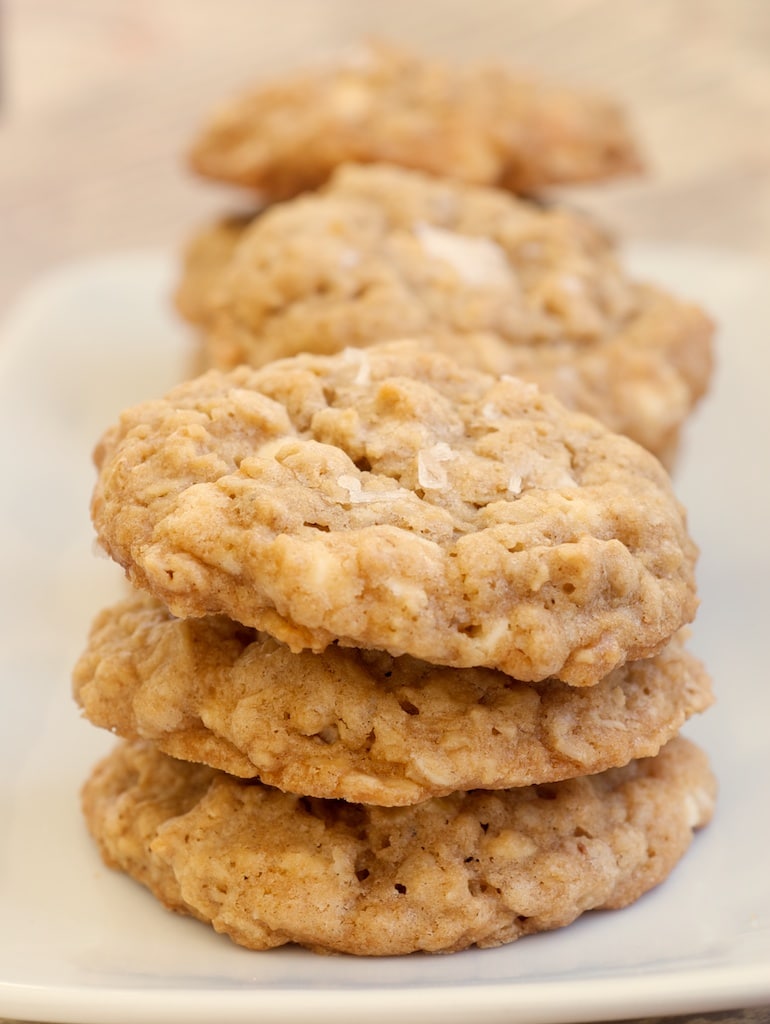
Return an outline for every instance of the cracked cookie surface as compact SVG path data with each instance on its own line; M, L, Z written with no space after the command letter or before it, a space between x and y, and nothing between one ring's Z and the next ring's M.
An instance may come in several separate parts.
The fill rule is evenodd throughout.
M592 685L621 663L655 654L696 611L694 568L697 552L666 473L650 453L516 378L499 378L461 368L453 361L405 342L330 356L298 356L255 370L243 366L226 375L213 371L174 389L165 397L127 410L96 447L98 474L91 511L100 542L139 588L152 592L178 617L221 614L270 633L296 649L324 650L330 643L383 650L453 667L487 666L527 682L553 676L575 685Z
M242 778L257 776L266 784L303 795L390 806L406 805L459 790L508 788L591 774L657 753L691 715L706 709L712 702L710 682L700 662L684 648L684 636L676 636L658 656L620 666L592 688L576 688L551 680L538 685L522 683L493 670L440 668L414 659L332 646L322 654L290 652L285 645L223 617L178 620L148 595L136 594L99 614L73 676L75 697L92 723L130 739L148 739L170 756L206 764Z
M712 370L712 322L698 307L634 279L621 266L615 246L592 221L564 208L538 206L493 189L475 188L394 167L342 167L323 191L269 209L236 240L229 231L230 251L222 242L223 226L201 235L194 247L208 251L219 272L209 264L199 297L198 322L204 322L203 350L210 365L224 370L243 362L255 366L301 352L331 353L349 346L365 346L397 336L429 336L433 346L478 369L521 376L538 384L569 406L598 417L612 429L632 437L667 462L675 448L681 427L708 386ZM190 290L183 274L181 292Z
M315 950L385 956L417 951L443 952L508 943L530 933L563 927L591 908L622 908L665 879L689 846L693 831L710 821L716 785L703 752L684 738L676 738L657 755L601 774L551 784L496 792L457 793L406 808L383 808L296 796L164 756L150 744L123 744L97 766L83 789L85 818L106 863L135 877L169 908L199 918L242 945L259 950L293 942Z
M349 59L268 82L220 105L201 129L190 150L191 167L204 176L255 189L267 200L283 199L321 184L340 162L388 162L478 183L494 184L523 193L549 185L595 180L640 170L640 158L620 107L606 99L513 75L502 68L490 66L454 66L381 43L372 43L351 52Z

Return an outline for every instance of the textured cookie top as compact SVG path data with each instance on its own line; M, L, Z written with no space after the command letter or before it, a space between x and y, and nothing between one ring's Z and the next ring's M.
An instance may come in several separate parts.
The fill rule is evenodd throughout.
M620 265L613 244L593 222L561 207L544 208L495 189L469 186L387 166L340 168L324 190L266 210L222 259L219 275L209 266L200 291L197 319L209 329L204 343L211 365L224 370L244 361L254 366L301 352L333 353L349 346L365 346L397 336L430 335L432 344L468 365L493 373L510 373L534 381L572 407L589 413L663 457L672 446L682 423L709 383L712 324L700 309L632 279ZM207 243L205 233L197 244L204 250L221 252L220 230ZM183 294L191 290L190 275L201 282L193 266L182 279Z
M694 564L697 553L665 471L649 452L515 378L492 378L405 342L330 356L300 356L255 370L243 366L226 375L214 371L176 388L167 397L127 410L96 449L99 473L91 510L100 541L139 587L154 593L179 617L221 613L283 639L293 649L322 650L332 642L414 656L439 665L493 667L526 682L555 676L575 685L592 685L620 663L654 654L695 611Z
M509 788L594 773L655 753L678 732L686 718L711 704L710 682L700 662L684 650L684 638L677 635L658 656L620 666L593 688L576 688L552 680L539 684L522 683L493 670L441 668L411 658L330 646L323 654L293 653L273 639L223 617L178 620L154 599L138 594L99 614L73 676L75 697L92 723L130 739L146 738L173 757L205 763L239 777L259 776L262 782L299 794L389 806L406 805L459 790Z
M638 170L640 161L621 110L606 99L515 76L501 68L489 66L460 67L423 58L387 45L369 44L337 64L294 74L251 90L221 106L203 128L190 153L190 165L201 175L258 190L265 199L283 199L321 184L340 162L390 162L472 182L494 184L517 191L529 191L546 185L600 179Z
M368 955L397 955L419 950L446 952L510 942L526 934L566 926L587 909L623 907L666 878L691 841L692 831L710 821L716 786L703 752L683 739L675 739L657 756L600 774L552 784L497 792L458 793L405 808L381 808L299 797L164 756L149 744L122 745L96 769L84 788L84 814L106 862L145 883L167 906L203 919L247 948L265 949L293 941L316 950Z

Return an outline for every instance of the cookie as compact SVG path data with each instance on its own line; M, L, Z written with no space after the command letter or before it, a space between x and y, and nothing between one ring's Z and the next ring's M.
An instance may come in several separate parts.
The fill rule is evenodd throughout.
M430 335L432 345L475 369L520 376L533 381L571 407L594 415L615 431L627 434L670 464L682 425L708 387L712 370L712 322L701 309L630 277L620 265L614 243L589 219L561 207L544 208L495 189L467 186L392 167L341 167L324 191L273 207L247 229L216 277L216 290L203 294L208 310L203 346L209 365L225 370L244 362L254 366L302 352L329 353L405 335Z
M256 211L223 217L197 231L184 248L182 263L182 273L174 294L174 302L177 310L186 320L201 327L208 326L216 307L217 287L220 276L229 262L247 227L253 223L257 215Z
M417 951L452 952L471 946L497 946L531 933L563 927L587 910L624 908L667 877L690 844L693 830L705 825L712 815L716 787L704 753L688 741L677 737L658 755L605 773L539 787L453 794L406 808L383 808L296 796L167 757L148 744L122 744L97 767L84 788L83 803L87 822L107 864L140 880L170 909L197 917L246 947L261 950L291 942L319 951L385 956Z
M607 99L516 76L502 68L490 66L456 66L416 55L393 46L374 43L358 49L347 58L332 65L289 75L246 92L216 109L193 143L188 157L193 170L206 177L253 189L268 201L283 199L319 185L342 162L388 162L476 183L491 184L526 193L548 185L591 181L639 171L641 160L622 111Z
M91 722L130 739L146 738L170 756L208 764L238 777L259 777L263 783L303 795L390 806L411 804L457 790L509 788L591 774L655 753L678 732L687 717L708 707L712 701L710 682L700 662L684 649L684 636L676 636L658 656L622 665L593 688L577 688L553 681L527 685L493 670L439 668L411 658L330 646L323 654L290 652L285 645L223 617L179 620L149 596L136 594L96 617L88 645L73 671L74 695Z
M332 643L415 656L438 665L494 667L525 682L553 676L578 686L594 684L620 664L655 654L695 613L695 546L687 532L685 514L660 463L643 449L514 377L497 378L462 368L451 359L404 342L327 357L307 355L223 374L211 371L125 413L96 446L98 473L91 512L100 542L139 588L152 592L178 617L221 614L270 633L296 650L323 650Z

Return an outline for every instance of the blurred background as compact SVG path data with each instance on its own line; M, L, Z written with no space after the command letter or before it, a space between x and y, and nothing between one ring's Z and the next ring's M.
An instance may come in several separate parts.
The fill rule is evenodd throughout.
M623 240L717 247L770 262L770 0L5 0L0 19L0 319L26 287L54 267L124 249L157 248L178 252L190 234L207 219L243 205L239 194L192 177L183 156L205 113L241 87L331 56L368 35L379 35L436 56L462 60L486 58L568 84L608 93L625 105L648 163L647 173L637 179L562 192L562 197L600 216ZM767 509L740 504L749 482L738 477L726 490L713 484L731 472L738 451L738 465L767 463L765 381L752 360L746 362L754 396L723 431L721 422L701 435L701 451L709 452L711 475L689 482L695 532L715 561L705 560L707 590L740 596L731 602L735 650L761 665L757 644L767 598L766 561L757 556L756 535L765 536ZM721 665L728 681L736 671L731 652L719 656L719 638L731 632L722 619L707 619L702 635L718 679ZM699 1016L696 1021L770 1023L770 1009ZM718 574L734 549L753 561L749 586L739 558L726 579ZM766 342L763 326L752 309L745 352ZM724 407L746 391L739 361ZM48 601L70 604L70 575L61 574L67 591L49 588ZM91 468L83 451L83 494L91 485ZM60 620L64 629L81 609L77 602ZM80 573L81 548L65 545ZM751 451L758 438L763 450L752 464ZM97 402L90 415L95 423L103 413ZM56 535L63 535L70 520L63 516ZM35 580L24 560L23 578Z
M627 107L648 160L648 175L635 181L577 190L570 199L599 213L620 234L634 239L705 244L770 256L770 1L762 0L355 0L7 0L2 19L2 109L0 113L0 312L21 289L53 265L128 247L179 247L190 231L211 214L236 207L238 199L220 187L198 182L185 170L183 154L204 113L238 87L332 54L366 35L381 35L436 55L462 59L488 57L520 69L613 94Z

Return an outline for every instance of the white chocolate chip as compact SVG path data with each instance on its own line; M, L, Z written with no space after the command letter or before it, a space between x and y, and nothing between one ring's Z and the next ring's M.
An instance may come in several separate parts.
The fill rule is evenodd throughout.
M466 283L473 285L512 288L516 283L510 270L505 252L499 245L487 238L467 236L419 222L414 227L415 234L426 253L449 264Z

